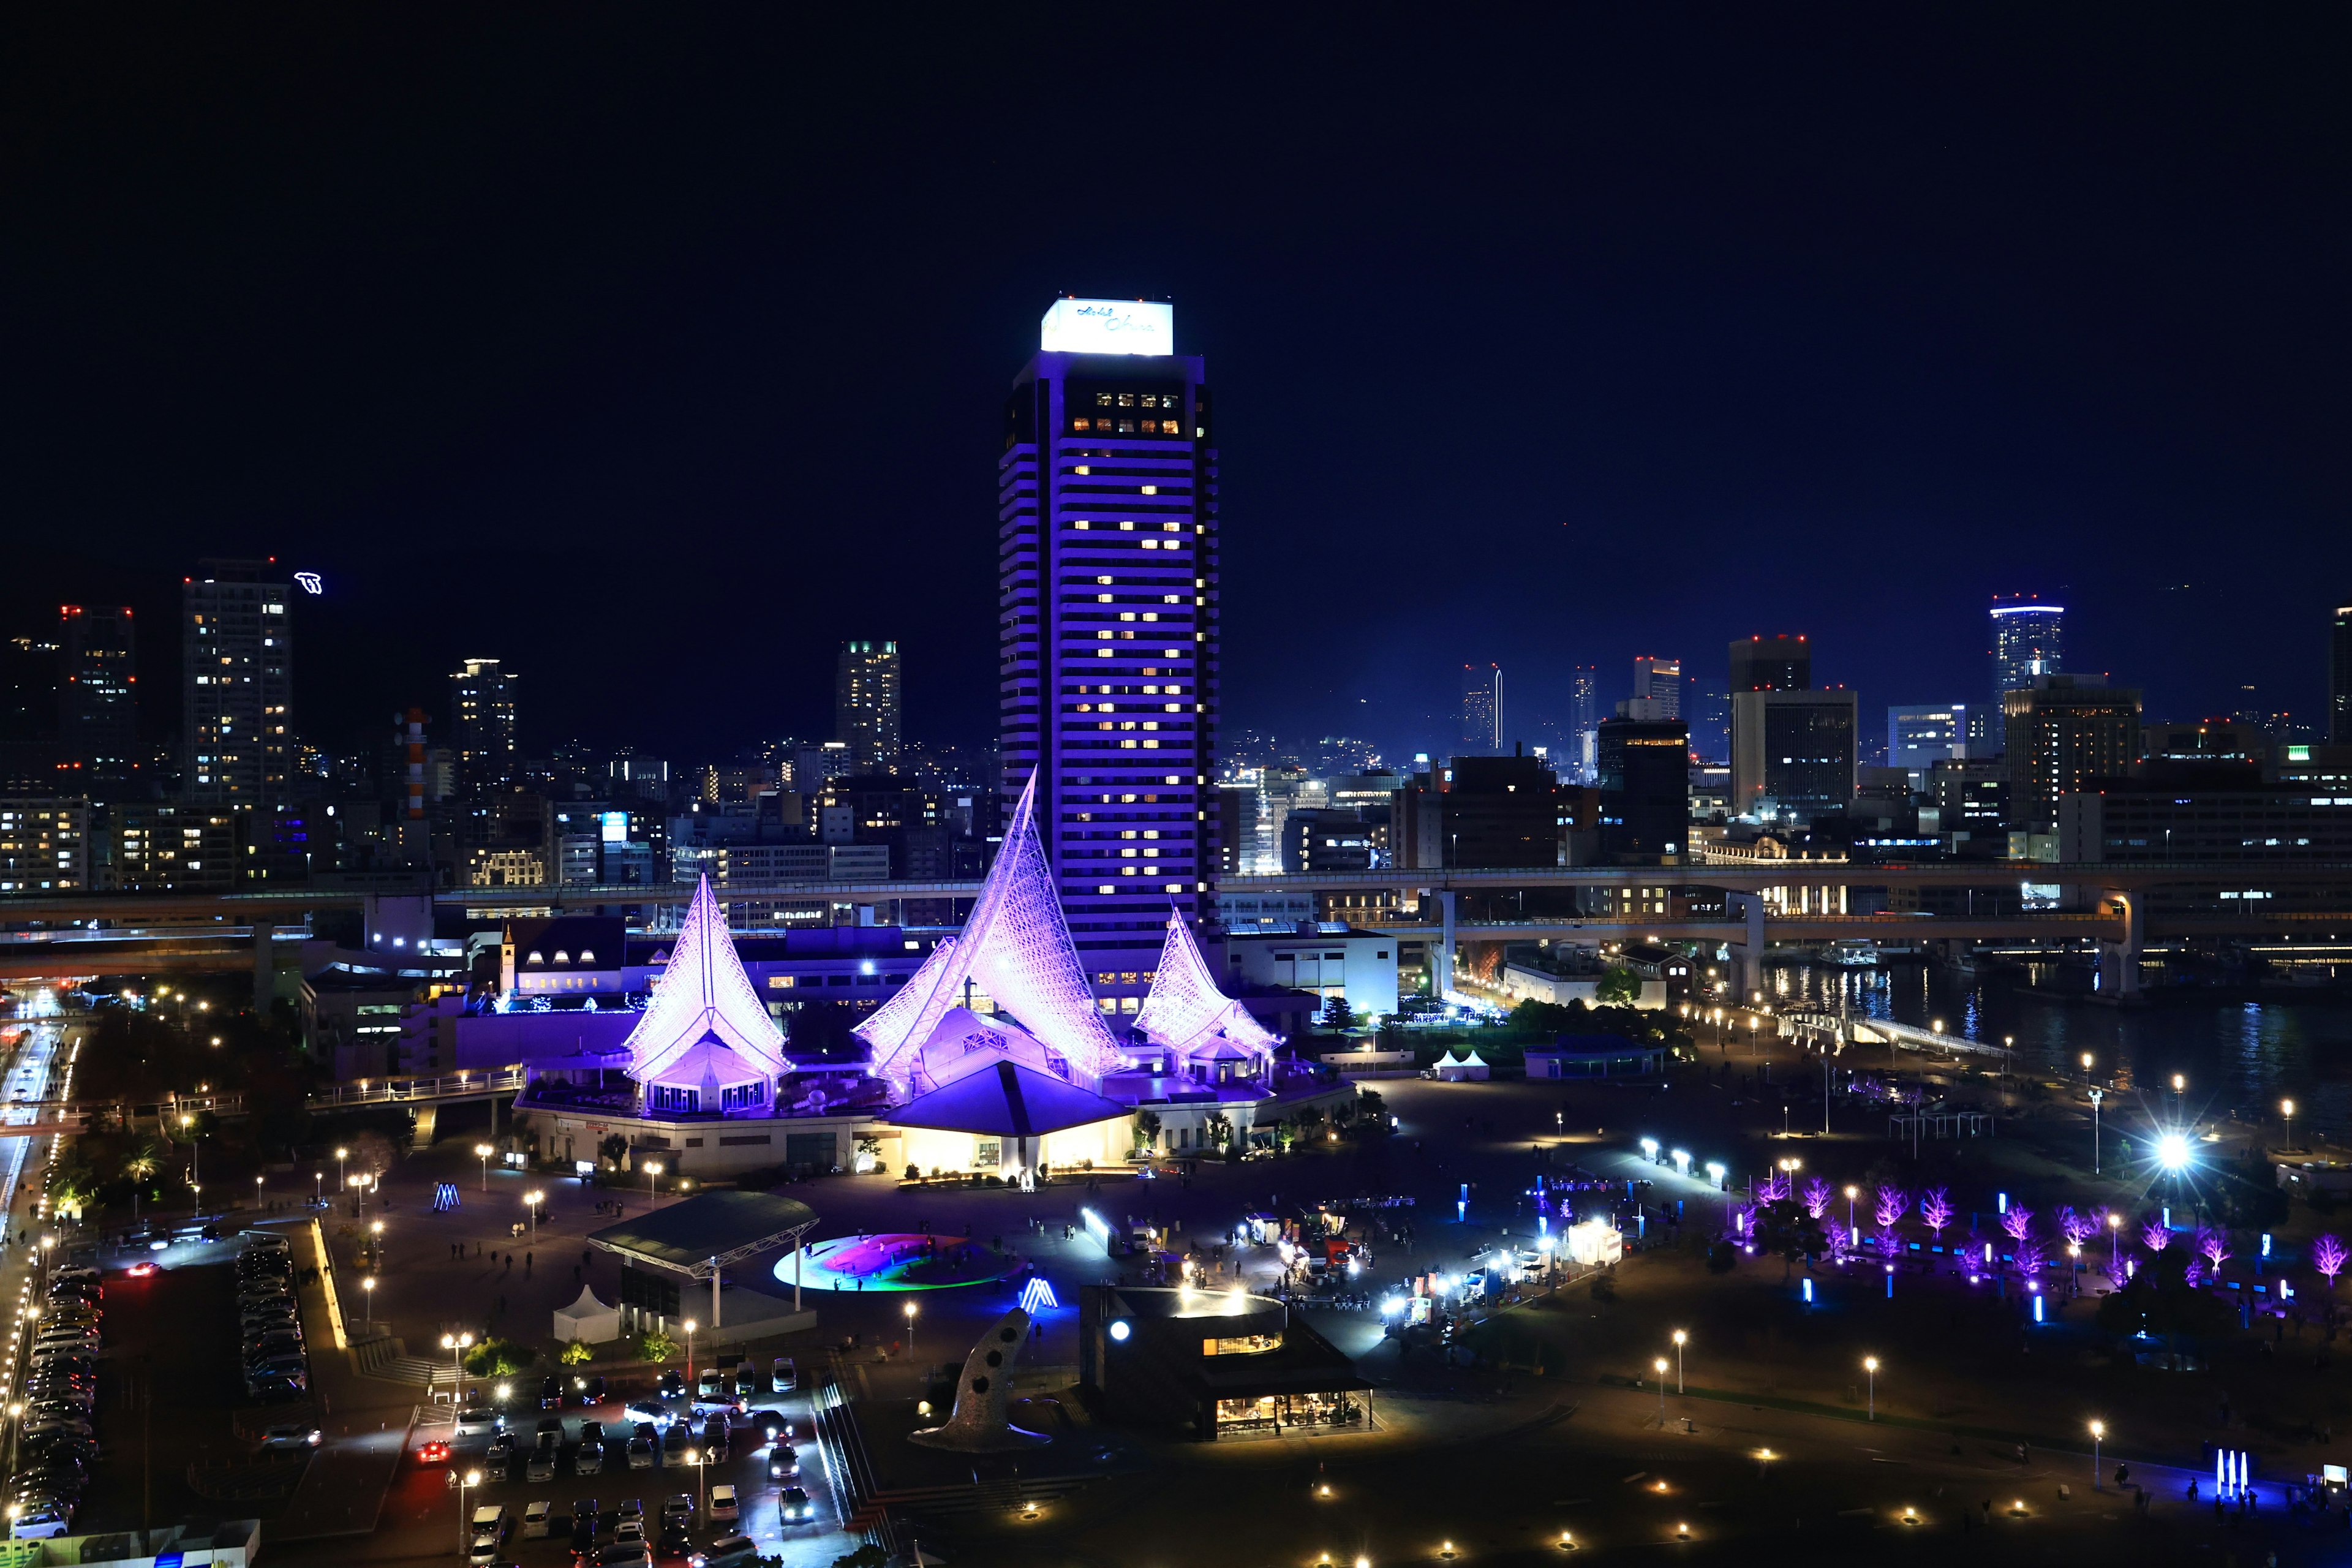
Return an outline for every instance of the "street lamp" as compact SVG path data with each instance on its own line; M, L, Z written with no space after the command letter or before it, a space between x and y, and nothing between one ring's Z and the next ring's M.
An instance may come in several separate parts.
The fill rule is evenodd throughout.
M686 1375L689 1389L690 1397L694 1376L693 1368L693 1339L698 1327L697 1320L688 1319L683 1321L682 1326L687 1337Z
M1663 1429L1666 1415L1664 1380L1667 1368L1667 1362L1663 1357L1654 1360L1654 1369L1656 1374L1659 1390L1660 1419Z
M323 1205L322 1194L323 1170L315 1170L314 1174L314 1205Z
M2119 1236L2121 1216L2111 1211L2107 1215L2107 1221L2111 1233L2111 1279L2119 1275Z
M2292 1134L2291 1128L2292 1119L2294 1110L2294 1102L2290 1099L2282 1100L2282 1111L2285 1125L2284 1146L2292 1148Z
M647 1175L649 1205L656 1202L656 1180L665 1168L661 1162L646 1162L645 1169Z
M1684 1371L1684 1350L1688 1337L1685 1331L1678 1329L1673 1331L1672 1339L1676 1350L1676 1365L1677 1394L1681 1395L1685 1392Z
M524 1195L530 1224L530 1238L535 1242L536 1217L540 1207L544 1203L544 1192L538 1190L533 1190Z
M476 1144L473 1151L480 1163L480 1187L483 1192L487 1191L487 1161L495 1151L492 1145L487 1142L480 1142Z
M686 1458L688 1463L697 1470L698 1480L698 1514L707 1517L707 1468L709 1458L709 1455L695 1449L688 1449Z
M479 1485L483 1478L479 1469L461 1473L457 1478L458 1506L457 1520L458 1551L462 1558L470 1543L468 1540L469 1512L466 1504L466 1495L468 1489Z
M375 1278L372 1275L363 1279L362 1282L366 1317L364 1321L369 1327L373 1328L373 1295L376 1283Z
M2094 1157L2095 1177L2100 1173L2099 1133L2099 1110L2104 1091L2095 1087L2087 1091L2094 1113Z
M1858 1188L1854 1185L1849 1184L1843 1189L1849 1203L1849 1226L1850 1234L1854 1228L1854 1214L1853 1207L1858 1193Z
M2105 1428L2103 1421L2094 1420L2089 1423L2089 1430L2094 1438L2095 1450L2094 1458L2094 1490L2102 1490L2101 1480L2101 1445L2103 1441Z
M254 1179L257 1194L257 1207L260 1206L264 1201L264 1192L265 1179L263 1175L257 1173Z
M1874 1376L1880 1363L1878 1358L1872 1356L1864 1358L1864 1363L1868 1382L1868 1394L1867 1419L1874 1423Z
M338 1147L334 1152L339 1163L339 1184L348 1189L349 1185L347 1165L349 1152L347 1147Z
M382 1265L381 1247L381 1239L384 1227L384 1222L380 1218L370 1224L370 1251L373 1265L380 1268Z
M443 1347L451 1350L453 1358L453 1374L458 1395L457 1403L461 1409L464 1404L463 1392L464 1378L463 1366L463 1353L473 1343L474 1338L469 1331L460 1334L445 1333L440 1340Z
M2080 1058L2087 1084L2094 1063L2094 1055L2089 1052L2084 1052Z
M918 1315L918 1304L911 1300L905 1302L902 1310L907 1321L908 1342L908 1354L911 1359L915 1351L915 1342L916 1321Z

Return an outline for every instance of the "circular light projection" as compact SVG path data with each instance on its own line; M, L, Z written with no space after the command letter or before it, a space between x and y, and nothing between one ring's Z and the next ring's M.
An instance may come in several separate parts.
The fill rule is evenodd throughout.
M1124 1342L1130 1337L1131 1328L1129 1323L1123 1320L1115 1320L1108 1326L1108 1334L1114 1341Z

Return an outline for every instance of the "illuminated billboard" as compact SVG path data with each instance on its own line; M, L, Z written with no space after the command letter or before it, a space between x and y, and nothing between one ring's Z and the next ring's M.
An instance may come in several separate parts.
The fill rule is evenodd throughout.
M1042 319L1041 349L1046 352L1103 354L1173 355L1172 304L1136 300L1064 299L1056 300Z

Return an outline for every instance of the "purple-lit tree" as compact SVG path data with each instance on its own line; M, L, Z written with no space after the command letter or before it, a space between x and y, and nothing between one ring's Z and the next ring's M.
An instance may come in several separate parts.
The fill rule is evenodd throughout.
M1755 1236L1757 1210L1753 1205L1739 1205L1733 1210L1733 1236L1742 1242L1752 1241Z
M1895 1225L1889 1222L1882 1224L1875 1237L1876 1244L1883 1258L1892 1258L1901 1255L1904 1246L1904 1241Z
M2090 1215L2078 1213L2072 1205L2062 1205L2057 1212L2056 1220L2060 1231L2068 1244L2077 1247L2084 1245L2095 1234L2100 1222Z
M1756 1192L1759 1204L1774 1204L1789 1201L1792 1194L1793 1178L1786 1170L1777 1170L1762 1182Z
M2174 1233L2160 1217L2145 1223L2141 1235L2143 1245L2152 1253L2160 1254L2168 1247L2173 1238Z
M1939 1243L1943 1230L1953 1221L1955 1212L1948 1199L1947 1189L1939 1186L1928 1190L1921 1195L1918 1205L1921 1218Z
M2195 1242L2196 1249L2205 1259L2218 1279L2221 1265L2231 1255L2226 1230L2217 1227L2209 1227L2199 1230Z
M1876 1190L1875 1223L1884 1230L1896 1226L1910 1206L1907 1194L1899 1188L1888 1185L1881 1185Z
M2193 1289L2204 1283L2205 1272L2205 1265L2201 1260L2192 1257L2185 1266L2183 1277L2185 1283Z
M2316 1238L2312 1250L2314 1267L2327 1279L2329 1291L2334 1290L2337 1276L2347 1264L2347 1254L2344 1244L2333 1234L2325 1234Z
M2001 1229L2015 1242L2022 1243L2031 1232L2033 1211L2013 1204L2000 1217Z
M2029 1235L2018 1239L2014 1256L2017 1266L2021 1273L2031 1276L2041 1271L2046 1260L2046 1251L2043 1242Z
M1832 1200L1834 1188L1824 1179L1817 1175L1808 1179L1803 1191L1803 1203L1809 1216L1818 1222L1822 1220Z

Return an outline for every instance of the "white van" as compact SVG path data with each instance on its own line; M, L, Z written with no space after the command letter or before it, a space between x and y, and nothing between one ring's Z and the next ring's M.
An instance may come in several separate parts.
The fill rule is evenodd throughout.
M525 1538L544 1538L549 1536L551 1503L541 1499L527 1504L522 1516L521 1535Z

